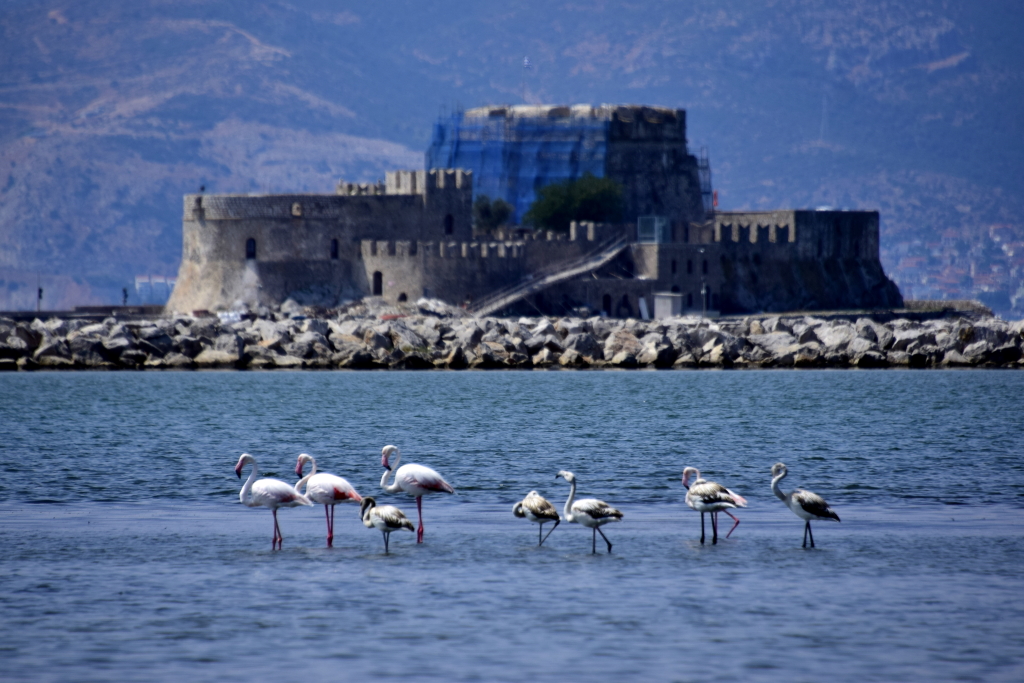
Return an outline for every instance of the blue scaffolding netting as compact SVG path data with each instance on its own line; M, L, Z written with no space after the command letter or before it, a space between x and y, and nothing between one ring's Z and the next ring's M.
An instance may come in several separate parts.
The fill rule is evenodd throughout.
M602 178L605 173L609 121L587 117L544 118L538 117L467 117L460 111L440 119L435 125L430 146L426 153L426 168L460 168L473 171L474 200L480 195L503 199L515 207L513 221L517 223L533 203L540 188L552 183L577 179L587 173Z

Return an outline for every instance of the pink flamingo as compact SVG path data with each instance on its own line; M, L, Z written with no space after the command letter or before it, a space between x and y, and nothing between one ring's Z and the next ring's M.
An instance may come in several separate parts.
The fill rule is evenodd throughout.
M385 492L392 493L404 492L416 497L419 525L417 531L417 543L422 543L424 530L422 518L422 496L429 493L446 493L453 494L454 490L439 473L428 467L417 464L408 464L398 467L401 457L399 449L393 445L386 445L382 450L382 465L386 470L380 482L381 487ZM388 480L393 471L395 476L394 484L389 485ZM389 459L391 455L397 456L393 465L389 464Z
M362 497L346 479L329 473L318 473L315 459L306 453L299 454L295 472L301 478L305 463L309 462L313 466L310 474L300 480L294 487L301 492L305 483L305 496L315 503L324 505L327 528L327 547L333 547L334 511L335 504L350 501L357 503L361 502Z
M683 472L682 483L684 487L688 489L686 496L686 502L688 506L701 513L702 534L701 543L705 543L704 520L704 512L710 512L713 529L713 544L717 544L717 515L719 511L723 511L733 519L735 523L726 535L727 539L739 524L740 520L730 512L729 508L746 507L747 501L742 497L717 483L704 480L701 476L700 471L692 467L686 467ZM687 484L691 475L695 477L693 484Z
M272 510L274 521L274 532L272 544L273 549L280 549L283 539L279 526L277 516L277 509L281 507L312 506L314 504L294 487L281 480L270 478L263 478L257 479L258 469L255 459L250 454L242 453L234 470L240 480L243 467L247 464L253 465L251 471L239 494L240 502L248 507L267 507Z

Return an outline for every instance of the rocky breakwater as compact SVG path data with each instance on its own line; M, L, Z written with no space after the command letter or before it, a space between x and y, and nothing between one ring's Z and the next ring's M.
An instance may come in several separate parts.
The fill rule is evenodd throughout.
M655 321L563 318L477 319L456 311L439 313L412 307L405 314L373 315L366 311L262 311L203 317L181 316L130 322L109 318L100 322L55 319L20 322L0 318L0 369L118 369L285 368L416 369L439 368L614 368L989 367L1024 368L1024 321L1008 322L993 318L945 318L920 321L898 318L885 323L869 318L830 319L768 316L712 321L689 317Z

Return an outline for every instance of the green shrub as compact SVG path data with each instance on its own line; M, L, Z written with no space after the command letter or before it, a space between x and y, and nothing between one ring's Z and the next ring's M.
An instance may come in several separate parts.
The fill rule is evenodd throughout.
M621 186L613 180L586 173L577 180L569 180L548 185L539 190L537 198L522 219L523 223L536 228L567 232L572 221L616 222L621 220L623 207Z

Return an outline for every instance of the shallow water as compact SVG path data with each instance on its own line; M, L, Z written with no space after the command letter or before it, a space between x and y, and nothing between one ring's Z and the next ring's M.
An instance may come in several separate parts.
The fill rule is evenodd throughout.
M0 375L0 630L0 664L6 680L229 680L329 676L336 679L508 680L621 679L681 680L1021 680L1024 672L1024 409L1024 373L964 371L906 372L743 372L197 373L52 373ZM337 508L335 549L326 549L322 508L282 510L283 552L270 551L271 513L239 506L233 466L240 452L254 453L263 469L292 482L296 454L310 451L323 469L344 475L362 492L416 514L413 500L379 492L381 445L398 443L407 460L435 466L457 488L457 495L425 499L426 543L417 547L413 534L395 534L387 557L379 533L361 527L355 505ZM538 550L535 526L511 516L511 504L532 488L561 506L569 486L553 476L561 468L575 471L582 496L602 497L626 513L622 523L605 526L614 553L590 555L590 531L564 522ZM684 507L679 475L688 464L748 497L741 524L730 539L701 547L699 515ZM815 525L816 550L801 550L802 522L771 495L768 469L778 459L790 465L785 490L801 484L827 497L844 522Z

